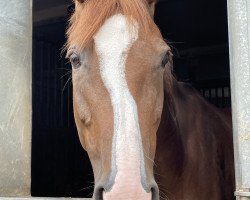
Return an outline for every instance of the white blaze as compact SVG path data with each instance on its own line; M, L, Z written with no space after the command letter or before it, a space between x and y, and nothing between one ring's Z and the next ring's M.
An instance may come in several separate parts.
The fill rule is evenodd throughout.
M108 19L94 37L96 50L100 61L100 71L104 84L108 91L112 102L114 117L114 128L112 154L112 166L111 183L113 180L113 188L110 190L118 193L121 188L126 189L130 185L128 192L133 193L130 188L136 188L134 192L139 193L143 192L146 193L142 186L141 179L145 179L145 173L143 151L136 103L128 88L125 72L125 66L128 52L130 48L137 39L138 37L138 27L135 22L134 28L129 29L125 16L118 14ZM108 197L108 190L104 196ZM138 186L140 187L142 191L138 191ZM148 200L151 197L149 193L148 193ZM138 198L142 197L138 194Z

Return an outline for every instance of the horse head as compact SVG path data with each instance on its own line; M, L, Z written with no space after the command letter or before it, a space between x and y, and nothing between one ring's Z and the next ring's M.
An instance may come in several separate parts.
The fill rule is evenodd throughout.
M83 147L88 153L93 168L95 181L94 199L117 200L136 200L140 199L147 200L159 200L159 191L153 173L156 144L156 133L161 119L164 97L164 80L171 71L172 58L169 46L165 42L160 32L152 18L154 11L155 0L134 0L77 0L75 11L71 18L69 28L67 32L68 38L67 46L68 50L67 56L72 64L73 95L74 115L81 143Z

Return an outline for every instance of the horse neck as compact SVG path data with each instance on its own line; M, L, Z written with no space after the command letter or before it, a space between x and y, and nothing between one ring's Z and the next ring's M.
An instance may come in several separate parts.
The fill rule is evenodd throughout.
M182 187L179 183L183 183L183 188L193 187L190 182L186 177L195 177L196 181L194 181L193 188L199 188L200 186L195 184L205 180L212 183L217 182L217 187L220 187L220 180L224 175L231 183L233 179L229 172L232 171L233 161L232 156L232 144L230 120L221 112L216 108L208 103L200 96L196 90L187 84L181 83L174 80L172 91L165 93L164 105L161 122L157 134L157 146L155 162L157 167L155 169L158 181L163 183L166 188L171 188L174 190L176 184ZM219 170L226 167L225 171L230 175L223 174ZM214 169L214 174L208 173L210 169ZM222 162L218 163L216 159L221 157ZM231 164L228 166L224 166L223 162ZM165 176L165 180L160 177Z
M211 109L210 105L203 100L195 89L190 85L173 80L173 84L171 89L165 89L164 103L161 121L158 131L157 135L158 139L157 147L167 148L173 159L178 159L178 165L183 164L184 157L186 148L186 144L188 140L194 131L195 130L195 126L202 126L205 121L199 121L198 116L204 114L206 108ZM203 134L202 129L200 132L201 136ZM201 127L196 127L197 128Z
M156 161L156 173L159 173L158 175L156 174L156 178L161 182L161 176L166 176L170 179L173 177L177 177L181 172L183 168L184 160L184 148L182 138L178 126L178 121L176 113L178 106L175 101L176 97L175 96L175 87L178 87L177 81L174 81L174 88L170 92L169 88L165 89L164 102L161 120L158 130L157 135L157 145L155 163Z
M198 140L203 140L204 134L205 134L202 129L204 125L205 121L210 124L208 121L199 119L199 116L205 115L206 109L211 109L210 105L203 100L195 89L190 86L190 85L173 80L173 84L171 89L165 89L164 104L161 121L157 134L157 150L156 159L163 156L163 158L167 163L171 162L173 167L176 171L176 173L181 173L184 169L184 162L190 159L186 156L189 155L188 148L189 142L194 143ZM160 152L165 152L164 155ZM201 130L197 132L196 130Z

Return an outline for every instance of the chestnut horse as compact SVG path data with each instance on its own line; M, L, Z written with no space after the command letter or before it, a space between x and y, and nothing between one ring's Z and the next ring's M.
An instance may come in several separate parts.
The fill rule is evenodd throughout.
M71 18L68 31L67 56L70 60L72 65L73 96L74 114L80 140L83 147L88 153L94 172L95 186L93 200L157 200L161 199L182 200L233 200L234 180L231 119L208 103L193 89L188 85L176 81L172 74L172 56L170 48L164 41L160 32L153 20L155 2L151 0L86 0L77 0L75 11Z

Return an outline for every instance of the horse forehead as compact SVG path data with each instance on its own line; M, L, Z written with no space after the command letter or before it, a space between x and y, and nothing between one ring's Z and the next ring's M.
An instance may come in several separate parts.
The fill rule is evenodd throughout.
M138 26L136 22L132 22L132 24L128 24L128 22L125 16L121 14L117 14L113 16L112 16L108 19L107 19L103 25L99 30L94 37L95 44L97 48L97 49L102 50L102 54L103 53L105 52L106 56L111 56L115 53L113 52L119 53L117 52L123 53L128 50L131 45L137 40L138 36Z

